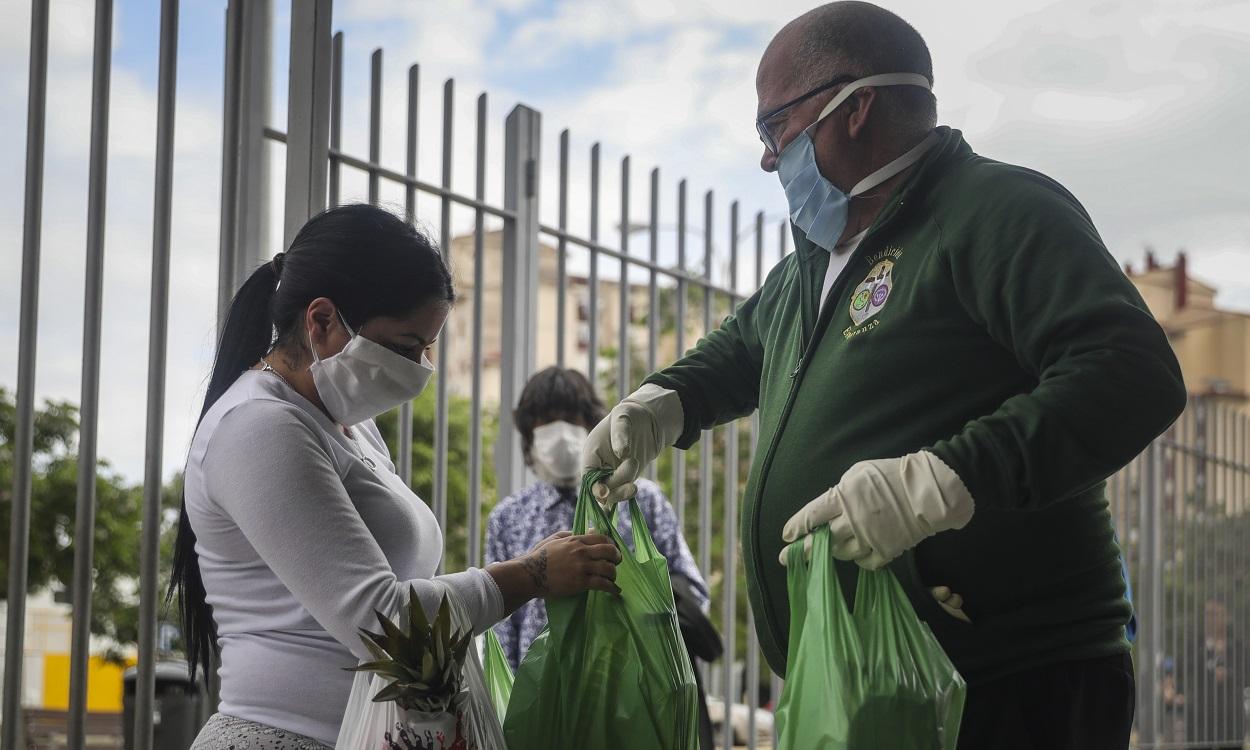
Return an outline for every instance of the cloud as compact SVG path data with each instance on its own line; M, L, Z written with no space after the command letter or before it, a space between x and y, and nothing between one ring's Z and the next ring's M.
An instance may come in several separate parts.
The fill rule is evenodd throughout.
M1135 260L1144 245L1153 244L1165 253L1187 247L1195 266L1215 275L1223 289L1219 302L1244 309L1248 296L1231 258L1238 252L1250 253L1250 230L1244 207L1250 204L1250 187L1243 178L1250 166L1246 150L1235 147L1250 116L1250 7L1245 4L1105 2L1096 5L1068 0L1014 21L988 49L968 61L968 71L980 85L995 89L1001 98L998 115L972 144L986 155L1035 167L1060 180L1085 203L1113 253L1124 260Z
M476 95L489 90L486 175L488 203L503 203L503 119L518 101L543 113L542 220L555 224L558 133L570 128L569 214L572 231L585 236L589 221L589 148L601 143L600 238L616 245L622 156L632 154L631 221L646 220L649 169L661 165L661 226L676 222L676 180L689 178L688 224L701 230L703 190L717 191L711 235L719 253L728 252L728 201L741 199L743 229L760 208L768 214L767 255L771 263L784 201L775 177L758 170L760 148L753 129L756 59L773 33L810 2L600 0L536 3L531 0L342 0L335 6L335 27L346 29L344 149L367 156L369 53L378 45L385 49L382 162L403 171L405 150L407 68L421 62L419 177L436 185L441 180L443 80L455 77L452 185L463 194L474 192ZM905 1L890 6L924 34L934 58L940 119L964 130L975 149L988 156L1037 168L1061 180L1086 204L1113 253L1129 260L1148 242L1163 250L1187 247L1195 274L1221 287L1220 303L1250 311L1250 217L1249 152L1237 146L1250 115L1250 2L1022 0L1010 3ZM142 471L155 113L155 45L125 25L141 9L120 4L112 92L102 380L101 451L134 479ZM221 27L191 28L184 13L177 115L166 467L177 468L191 430L213 350L221 132ZM77 401L81 360L83 266L93 4L87 0L53 3L38 379L40 395ZM0 148L0 243L20 248L29 3L0 0L1 128L12 135ZM0 383L14 383L20 253L0 253ZM275 19L274 122L284 127L286 20L281 2ZM283 149L274 146L272 251L280 244ZM366 198L364 175L343 170L343 200ZM437 234L440 202L426 195L418 201L418 217ZM451 214L451 235L470 229L474 213L457 207ZM675 260L675 233L666 228L660 236L662 263ZM384 184L383 201L402 207L403 189ZM687 238L692 267L702 252L702 239L693 233ZM645 254L646 235L633 236L632 251ZM605 279L616 273L615 263L603 263Z
M101 353L99 453L136 481L143 468L156 104L154 87L142 83L145 71L120 62L126 41L116 33L111 88ZM91 90L91 3L53 3L51 17L38 340L36 370L37 397L80 401L87 175ZM220 92L181 86L178 92L168 374L166 467L172 469L181 463L212 344L212 315L216 294L217 205L220 162ZM15 134L0 150L0 166L11 178L0 183L0 242L11 248L21 247L27 43L24 37L20 53L8 47L0 86L22 94L0 110L0 130ZM15 383L21 253L0 253L0 383ZM8 6L28 4L3 0L3 16L21 20L22 12ZM195 45L184 28L184 50ZM21 34L29 34L29 16Z

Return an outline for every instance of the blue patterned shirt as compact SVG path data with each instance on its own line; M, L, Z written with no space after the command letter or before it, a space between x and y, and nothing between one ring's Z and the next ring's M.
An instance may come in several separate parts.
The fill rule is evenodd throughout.
M509 560L525 554L536 544L555 532L572 528L575 505L573 489L562 490L540 481L501 501L489 515L486 542L486 563ZM667 560L671 574L686 577L700 599L700 607L707 608L708 590L679 527L674 509L655 483L639 479L637 483L637 499L657 547ZM497 624L495 630L504 651L515 670L532 642L547 624L544 602L535 598ZM629 513L617 513L617 528L627 544L632 548L632 525Z

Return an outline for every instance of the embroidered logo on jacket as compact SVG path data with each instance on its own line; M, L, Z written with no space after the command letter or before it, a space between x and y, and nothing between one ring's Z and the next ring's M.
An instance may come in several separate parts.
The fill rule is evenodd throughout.
M854 325L859 326L879 312L887 304L894 282L893 275L894 262L890 260L883 260L875 264L865 280L857 287L852 296L849 313Z

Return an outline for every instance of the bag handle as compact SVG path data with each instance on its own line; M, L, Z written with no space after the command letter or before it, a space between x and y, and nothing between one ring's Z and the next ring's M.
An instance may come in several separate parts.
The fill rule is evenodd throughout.
M829 635L838 639L841 649L846 653L849 664L862 663L863 647L856 621L847 603L831 552L831 534L828 527L824 526L814 533L809 565L810 573L804 605L804 616L809 612L824 612L833 632ZM795 554L802 558L802 545L796 545L791 551L792 559ZM795 632L793 623L790 632Z
M615 519L616 507L609 514L594 497L592 486L611 475L611 471L601 469L587 472L583 477L576 505L572 531L576 534L585 534L593 527L595 531L611 537L623 556L642 564L661 556L652 538L645 518L635 496L628 500L634 546L632 553L616 526Z

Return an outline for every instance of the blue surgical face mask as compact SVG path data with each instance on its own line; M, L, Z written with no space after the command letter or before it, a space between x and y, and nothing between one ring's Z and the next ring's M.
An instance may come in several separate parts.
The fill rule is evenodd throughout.
M846 85L824 108L814 122L791 141L778 155L777 172L786 195L792 221L814 244L831 251L846 228L849 200L891 178L917 161L938 140L934 133L919 145L866 177L854 186L848 195L822 175L817 164L814 145L811 136L818 124L859 88L871 86L912 85L930 88L928 80L920 74L897 73L868 76Z

